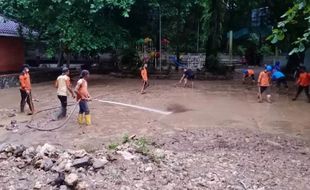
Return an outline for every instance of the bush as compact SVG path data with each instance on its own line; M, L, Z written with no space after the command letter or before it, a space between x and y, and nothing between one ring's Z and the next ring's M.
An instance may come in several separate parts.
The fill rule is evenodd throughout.
M134 73L136 73L139 68L140 67L142 63L139 62L141 62L138 54L137 50L133 48L123 49L120 55L120 60L118 66L121 71L128 71Z
M206 65L207 71L213 74L220 75L226 75L228 73L229 69L225 65L221 64L220 63L217 57L213 55L210 55L207 59L207 63Z

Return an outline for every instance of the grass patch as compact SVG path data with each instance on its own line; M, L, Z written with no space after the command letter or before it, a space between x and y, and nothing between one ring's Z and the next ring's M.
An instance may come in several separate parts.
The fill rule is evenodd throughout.
M111 150L115 150L119 145L119 143L112 143L108 145L108 149Z
M137 141L136 140L134 144L136 145L136 150L137 152L142 154L145 155L149 155L150 150L148 146L149 144L149 142L145 139L147 138L141 137L143 138L139 138Z

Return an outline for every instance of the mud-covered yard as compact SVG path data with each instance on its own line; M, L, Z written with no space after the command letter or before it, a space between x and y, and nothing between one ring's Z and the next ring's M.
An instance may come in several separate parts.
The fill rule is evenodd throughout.
M57 185L51 183L60 173L67 177L70 173L78 175L78 182L70 186L67 181L58 186L62 188L71 188L102 189L310 189L310 148L309 144L310 134L310 106L302 95L297 102L291 102L293 88L288 96L284 93L273 93L274 103L257 103L255 86L241 85L239 81L196 81L194 89L175 87L176 80L151 80L151 86L145 95L139 95L140 81L136 79L117 79L105 76L92 76L89 85L92 96L100 100L117 102L154 109L163 112L172 112L172 114L164 114L118 105L103 103L94 99L90 104L93 123L91 127L79 127L76 121L77 109L64 127L51 132L41 132L26 127L31 117L18 113L19 101L18 87L0 91L1 116L1 125L0 132L3 149L1 155L1 189L30 189L34 187L44 189L58 189ZM37 111L59 105L52 82L34 85L33 94ZM85 150L91 161L87 164L80 167L71 166L65 171L51 169L58 166L63 154L69 150ZM37 155L41 150L34 151L35 157L26 159L26 155L14 155L17 144L26 148L42 146L46 143L51 144L58 152L54 158L49 155ZM39 113L34 116L31 125L42 128L50 128L58 126L64 121L53 121L58 109ZM100 157L109 160L102 169L94 169L94 159ZM53 166L47 170L34 162L50 159ZM135 134L135 140L121 144L125 137L129 137ZM73 162L78 159L73 152L67 159ZM7 149L8 144L14 145L12 149ZM129 160L125 156L132 156Z

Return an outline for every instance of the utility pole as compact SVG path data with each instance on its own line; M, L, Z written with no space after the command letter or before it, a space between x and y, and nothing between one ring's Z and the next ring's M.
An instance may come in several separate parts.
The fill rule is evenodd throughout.
M197 53L199 53L199 48L200 34L200 23L198 19L198 23L197 36Z
M230 19L230 24L229 39L229 52L230 64L232 64L233 54L233 20L234 22L233 17L233 12L235 4L235 1L234 0L230 0L229 3Z
M162 26L161 9L159 4L159 59L160 71L162 71Z

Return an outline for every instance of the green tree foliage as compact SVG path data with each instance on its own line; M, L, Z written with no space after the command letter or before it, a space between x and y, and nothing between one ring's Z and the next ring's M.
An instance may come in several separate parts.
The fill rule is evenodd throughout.
M206 48L207 54L217 54L218 51L221 46L222 39L223 35L223 30L224 18L226 11L226 5L224 1L210 0L201 0L201 4L204 9L203 10L203 16L202 16L204 36L206 42Z
M309 45L310 39L310 5L308 1L297 0L293 6L287 10L285 14L281 16L282 21L278 23L276 28L273 29L273 33L268 39L274 44L278 43L286 39L292 44L293 48L290 53L290 55L295 53L299 53L304 52Z
M65 52L84 53L90 53L110 47L119 47L123 41L126 33L114 20L117 15L121 15L128 18L131 5L134 3L134 0L117 0L113 1L109 0L9 0L0 0L0 9L3 14L9 17L16 19L39 33L38 38L46 42L48 46L49 53L53 54L60 49Z

